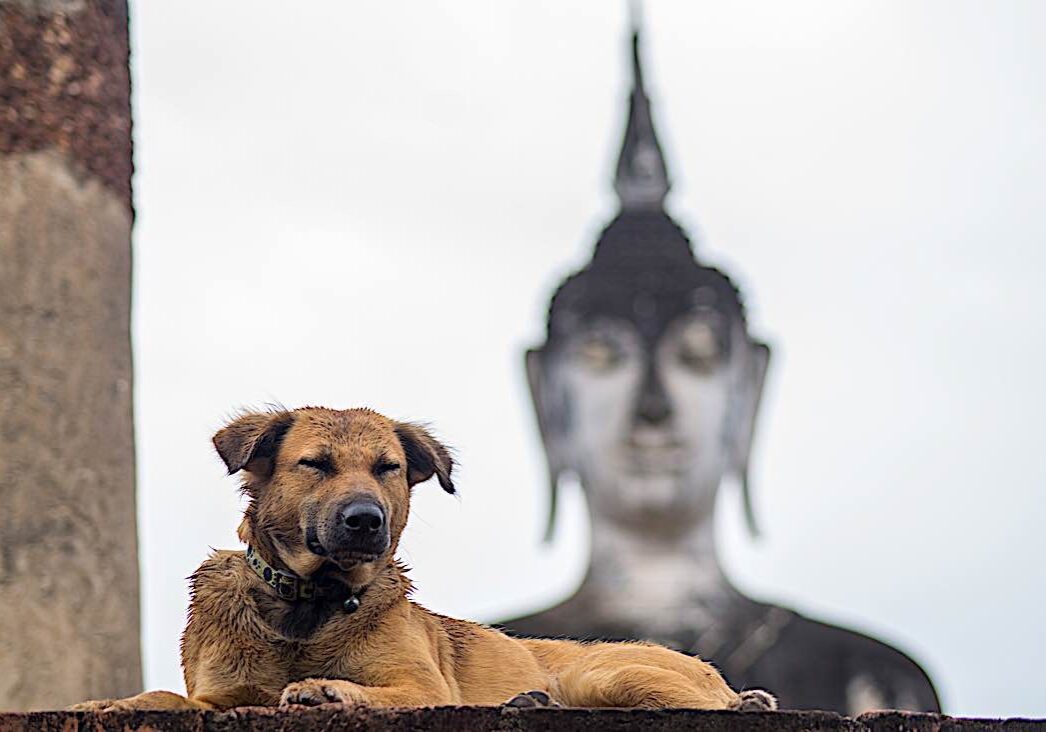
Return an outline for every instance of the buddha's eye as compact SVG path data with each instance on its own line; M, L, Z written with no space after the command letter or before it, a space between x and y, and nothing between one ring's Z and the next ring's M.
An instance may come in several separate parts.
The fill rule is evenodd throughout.
M298 465L318 471L322 473L329 473L333 472L333 465L329 457L323 456L314 458L308 457L304 457L298 460Z
M607 338L599 336L590 336L581 343L577 350L577 355L582 364L587 368L594 371L608 371L618 366L622 360L623 356L620 348Z
M711 371L719 364L721 351L717 335L713 327L707 323L701 322L696 322L688 325L680 334L680 340L678 352L678 359L685 367L700 373L706 373Z

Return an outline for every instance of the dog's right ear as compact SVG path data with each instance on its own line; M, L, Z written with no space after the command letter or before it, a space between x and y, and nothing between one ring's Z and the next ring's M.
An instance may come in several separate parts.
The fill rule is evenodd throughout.
M448 448L433 437L423 426L402 422L395 425L395 431L405 452L407 463L407 484L412 487L416 484L427 480L435 475L444 491L451 494L456 492L451 476L454 462Z
M219 455L225 464L230 475L244 469L255 476L265 478L272 474L274 457L281 441L295 418L292 412L282 411L265 413L247 413L235 419L215 434L212 441Z

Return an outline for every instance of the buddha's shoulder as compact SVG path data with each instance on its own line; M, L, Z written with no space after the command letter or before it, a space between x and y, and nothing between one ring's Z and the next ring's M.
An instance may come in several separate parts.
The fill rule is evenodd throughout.
M939 710L939 700L930 678L921 666L906 652L897 647L857 631L809 618L788 610L790 618L778 630L776 640L754 665L775 669L777 673L795 674L794 679L812 673L832 675L850 685L849 694L859 693L862 683L884 695L890 705L902 708L925 710Z
M788 654L797 649L804 649L807 653L838 658L845 664L872 668L881 667L895 672L905 670L919 676L926 676L920 667L908 654L894 646L857 631L829 623L811 619L793 611L788 611L789 621L781 627L775 647Z
M781 692L795 708L830 708L842 711L861 704L852 699L867 699L865 707L884 706L930 711L940 709L933 683L918 663L902 650L864 634L829 623L814 620L786 608L750 600L739 603L726 626L732 628L718 643L712 659L737 683L761 685ZM577 596L549 609L499 622L498 627L512 635L526 637L566 637L578 639L612 639L647 638L649 629L613 619ZM683 628L657 640L680 650L701 649L703 633L700 628Z
M601 615L592 608L581 598L575 596L553 607L542 611L496 622L496 627L513 636L542 638L547 637L564 637L582 640L617 636L613 628L605 627L606 623L600 621Z

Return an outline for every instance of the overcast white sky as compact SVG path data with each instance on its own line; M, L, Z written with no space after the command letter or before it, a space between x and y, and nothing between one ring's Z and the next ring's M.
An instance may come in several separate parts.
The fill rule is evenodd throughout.
M560 278L583 263L614 205L609 181L624 121L627 80L624 5L604 2L307 3L132 0L136 146L135 341L146 680L148 687L182 689L177 650L187 600L185 578L213 547L234 547L239 501L208 440L234 408L276 400L288 405L372 406L394 417L430 420L460 455L459 501L428 485L419 489L404 546L422 602L441 612L487 621L545 606L569 594L586 566L587 535L582 498L569 494L554 546L538 542L546 508L541 455L524 386L522 351L541 340L547 299ZM753 595L879 635L908 649L932 673L949 713L1046 716L1044 588L1046 465L1042 458L1046 396L1046 43L1046 2L1003 0L804 1L794 2L655 2L646 7L646 67L658 125L675 182L670 210L692 231L701 257L725 267L744 287L755 331L774 345L772 372L757 449L756 504L766 535L757 543L746 537L733 493L719 505L720 549L735 583Z

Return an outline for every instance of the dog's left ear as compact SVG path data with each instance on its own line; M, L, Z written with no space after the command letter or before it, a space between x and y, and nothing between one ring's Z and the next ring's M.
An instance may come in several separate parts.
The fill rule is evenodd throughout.
M436 475L440 485L446 493L455 494L455 488L451 479L453 461L447 448L433 437L424 427L409 423L396 423L395 431L405 452L407 461L407 480L410 487Z
M293 413L285 411L279 412L255 413L242 414L216 433L212 439L215 449L225 464L230 476L242 469L262 479L271 475L275 454L284 435L294 421Z

